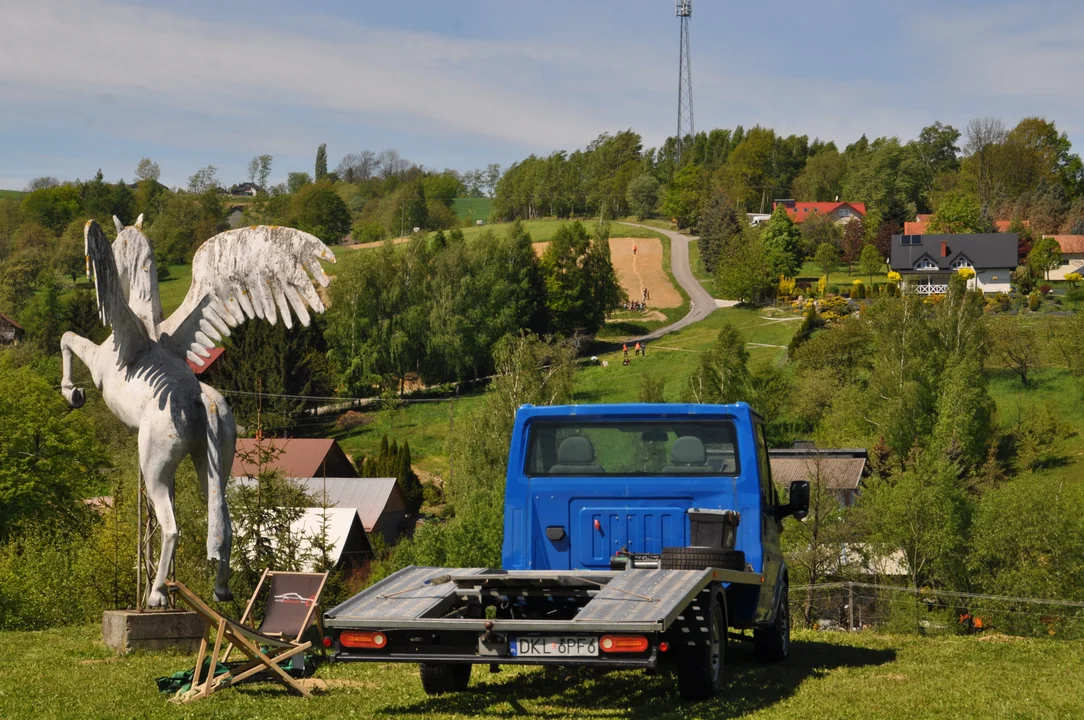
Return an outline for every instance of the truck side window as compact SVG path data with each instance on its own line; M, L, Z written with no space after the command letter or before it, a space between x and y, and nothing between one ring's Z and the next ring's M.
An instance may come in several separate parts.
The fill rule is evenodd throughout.
M770 461L762 423L758 421L755 425L755 434L757 449L757 459L759 478L763 502L766 507L773 507L779 505L776 489L771 476Z

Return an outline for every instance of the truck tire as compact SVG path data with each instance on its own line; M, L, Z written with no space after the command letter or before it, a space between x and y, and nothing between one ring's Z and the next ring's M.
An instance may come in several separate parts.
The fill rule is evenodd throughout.
M727 640L727 622L722 603L712 596L707 617L708 625L707 639L697 642L694 646L681 648L677 658L677 668L679 692L682 699L692 701L708 699L716 695L722 687L723 681Z
M424 691L429 695L437 695L464 690L468 687L472 669L472 665L467 663L421 663L419 667L421 680Z
M785 582L781 590L780 603L776 613L775 621L770 625L760 629L754 629L753 635L755 655L761 662L780 662L788 658L790 646L790 616L788 594L788 587Z
M737 570L745 570L745 556L743 551L730 549L722 549L703 547L663 547L660 563L660 569L689 570L697 570L709 568L717 568Z

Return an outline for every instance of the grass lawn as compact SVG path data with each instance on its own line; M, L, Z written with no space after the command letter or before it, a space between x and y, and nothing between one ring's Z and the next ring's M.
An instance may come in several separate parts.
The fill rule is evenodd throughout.
M727 686L720 698L700 703L684 703L676 696L676 678L669 671L650 676L640 672L506 666L497 675L475 666L468 691L432 698L423 694L415 665L324 665L316 670L312 700L288 695L278 684L250 683L185 706L175 706L158 693L153 678L185 669L192 658L174 653L139 653L117 658L101 644L98 625L35 632L0 633L7 651L0 656L0 718L25 718L334 718L401 717L434 718L580 717L657 719L747 717L805 720L809 718L1078 718L1084 703L1084 642L987 636L925 638L914 636L796 632L789 661L778 665L757 664L748 646L731 642L727 660Z
M714 276L706 270L701 260L698 241L693 240L688 245L689 259L691 271L694 277L699 281L706 291L714 297L719 297L714 288Z
M163 281L159 281L159 289L164 315L167 317L182 303L191 283L191 265L169 265L170 277Z
M16 190L0 190L0 199L21 199L25 194L25 192Z
M845 286L849 287L855 280L861 280L864 284L869 285L870 279L868 275L863 275L858 268L858 264L854 262L849 273L845 264L841 264L840 269L830 274L829 285L838 285L841 289ZM798 271L798 278L815 282L824 274L821 268L811 260L806 260ZM888 266L882 266L881 270L872 277L874 283L887 283Z
M453 201L452 208L460 220L469 220L472 222L479 220L487 221L492 213L493 198L457 198Z

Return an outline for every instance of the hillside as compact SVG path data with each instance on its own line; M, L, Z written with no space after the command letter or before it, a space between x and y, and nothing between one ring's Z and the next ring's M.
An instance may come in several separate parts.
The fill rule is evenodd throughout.
M251 683L184 707L184 717L246 718L257 717L324 718L356 717L505 718L510 716L558 718L577 717L667 719L737 717L793 719L820 718L903 718L1075 717L1084 703L1084 641L1057 642L996 636L928 637L798 632L788 661L778 666L754 662L749 648L733 642L727 652L728 687L720 699L692 704L678 701L674 675L505 666L499 674L489 674L484 666L475 667L468 692L428 698L421 689L415 664L340 664L320 666L308 684L317 691L311 700L288 695L278 686ZM0 656L0 716L7 718L178 717L181 710L157 692L153 679L185 668L191 657L169 653L140 653L118 658L103 646L98 626L84 626L31 633L0 633L0 642L21 650Z

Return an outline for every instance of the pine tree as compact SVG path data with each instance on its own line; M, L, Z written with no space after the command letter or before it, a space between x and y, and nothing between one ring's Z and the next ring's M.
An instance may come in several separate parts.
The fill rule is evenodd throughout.
M315 180L318 182L326 177L328 173L328 166L326 142L319 145L317 152L315 166Z

